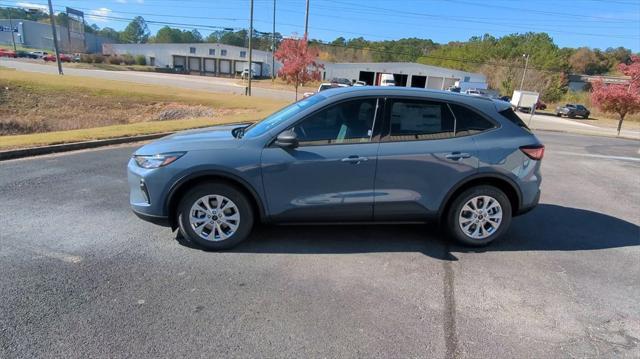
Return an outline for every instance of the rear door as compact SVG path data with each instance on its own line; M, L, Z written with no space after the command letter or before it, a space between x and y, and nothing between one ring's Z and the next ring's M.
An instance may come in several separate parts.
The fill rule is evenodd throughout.
M375 184L375 195L374 216L375 220L421 220L436 214L447 193L456 183L477 172L478 165L477 150L471 135L477 132L484 125L471 123L465 119L472 113L465 107L435 100L408 98L388 98L385 102L383 135L379 148ZM460 118L457 122L451 106L458 110Z

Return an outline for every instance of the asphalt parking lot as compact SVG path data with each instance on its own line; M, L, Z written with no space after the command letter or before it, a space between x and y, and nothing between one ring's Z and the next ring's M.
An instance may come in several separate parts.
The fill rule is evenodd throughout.
M543 164L543 192L540 207L515 220L507 237L485 249L471 250L446 242L431 225L262 226L240 247L223 253L206 252L183 245L170 230L139 221L129 210L125 165L135 145L0 162L0 352L0 357L395 357L640 357L640 141L541 132L539 136L548 147Z

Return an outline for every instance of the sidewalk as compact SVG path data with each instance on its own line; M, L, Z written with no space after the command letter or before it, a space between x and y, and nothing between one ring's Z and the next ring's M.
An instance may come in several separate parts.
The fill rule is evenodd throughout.
M530 114L517 112L518 116L533 130L539 130L558 131L572 133L601 136L617 137L617 130L614 128L597 126L590 124L580 122L580 120L574 120L552 116L536 114L532 116ZM624 124L619 137L622 137L640 140L640 131L636 130L631 130L625 129Z

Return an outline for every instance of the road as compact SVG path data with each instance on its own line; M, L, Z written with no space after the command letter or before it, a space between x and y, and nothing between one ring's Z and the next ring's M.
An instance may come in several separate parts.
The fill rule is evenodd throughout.
M244 94L244 87L237 84L237 80L228 78L158 73L152 72L124 71L115 71L91 69L82 69L65 67L63 72L67 75L80 76L111 80L130 82L195 90L237 94L238 95ZM7 58L0 58L0 66L12 68L22 71L53 74L57 74L57 67L49 64L35 63L30 61L16 60L11 60ZM295 93L291 91L279 90L260 87L252 87L252 94L256 96L282 100L295 101Z
M131 145L0 162L0 311L0 358L67 357L467 357L640 357L640 154L638 141L540 132L548 150L543 163L543 194L540 206L527 215L515 219L506 238L484 249L470 250L445 242L432 225L262 226L237 249L217 254L183 246L169 230L139 221L128 209L125 164L135 146Z

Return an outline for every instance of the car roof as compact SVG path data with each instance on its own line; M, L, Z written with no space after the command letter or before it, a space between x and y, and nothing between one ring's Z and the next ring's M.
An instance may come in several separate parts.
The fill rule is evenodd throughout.
M339 87L330 89L323 91L323 95L328 98L336 96L341 97L347 97L357 95L368 96L400 96L423 97L434 99L447 100L462 102L474 102L481 101L485 103L495 101L489 98L478 96L471 96L466 94L448 91L417 88L393 86L357 86L355 87Z

